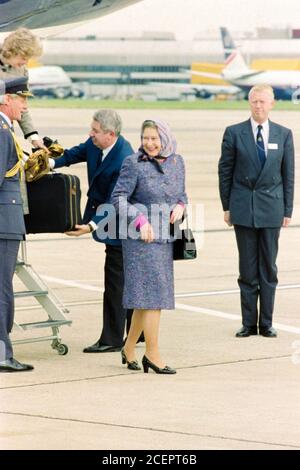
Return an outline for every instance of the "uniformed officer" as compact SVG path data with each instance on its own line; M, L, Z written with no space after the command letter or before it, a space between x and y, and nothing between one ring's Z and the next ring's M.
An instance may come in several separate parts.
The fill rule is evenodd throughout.
M15 137L12 125L14 120L20 121L23 112L27 112L27 96L32 96L28 89L26 76L0 82L0 203L0 372L13 372L28 371L34 368L30 365L21 363L14 359L12 346L9 336L13 326L14 312L13 277L15 269L20 241L24 238L25 231L20 184L20 178L22 163L22 151Z

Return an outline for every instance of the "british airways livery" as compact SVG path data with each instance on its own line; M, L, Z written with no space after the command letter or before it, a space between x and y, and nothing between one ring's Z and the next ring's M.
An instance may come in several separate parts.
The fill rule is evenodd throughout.
M225 62L222 74L210 73L198 71L192 71L193 74L212 78L222 79L243 91L246 97L253 85L266 84L272 86L276 100L289 100L298 101L300 94L300 71L295 70L270 70L268 71L252 69L248 67L245 60L240 51L236 48L232 38L226 27L220 28L224 51L225 58Z
M252 86L260 84L269 84L273 88L276 99L283 100L290 100L297 95L300 85L300 71L286 70L272 70L268 71L260 70L255 70L248 67L240 51L236 48L232 38L227 28L221 27L221 35L223 43L225 58L225 66L222 73L222 78L246 92L250 90Z

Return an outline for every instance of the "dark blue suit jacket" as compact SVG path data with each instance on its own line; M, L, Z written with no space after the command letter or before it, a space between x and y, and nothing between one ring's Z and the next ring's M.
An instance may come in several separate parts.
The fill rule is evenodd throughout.
M119 136L114 146L105 158L102 164L101 159L101 153L98 147L94 145L91 138L79 145L65 151L61 157L55 160L55 168L58 168L82 162L87 162L87 168L89 188L87 195L88 199L83 218L83 223L87 223L92 220L97 223L102 219L96 215L97 207L102 204L109 203L111 194L117 181L123 161L126 157L134 153L130 143L121 136ZM93 236L96 241L101 241L108 244L120 245L120 240L108 238L100 240L97 236L97 232L93 232Z
M272 228L281 227L284 217L291 217L293 208L294 184L294 150L293 139L291 130L270 121L269 143L274 145L268 149L266 162L262 170L259 160L250 120L246 121L229 127L225 131L222 144L222 153L219 163L219 186L221 199L224 211L230 210L231 222L235 225L260 228Z

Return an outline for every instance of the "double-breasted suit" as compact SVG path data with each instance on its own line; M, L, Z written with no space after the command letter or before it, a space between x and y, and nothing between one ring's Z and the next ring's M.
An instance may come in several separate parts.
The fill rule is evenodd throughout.
M102 162L102 151L93 143L91 137L87 141L64 152L63 156L55 160L55 169L61 167L83 162L87 162L87 168L89 188L87 194L88 198L83 218L83 223L88 223L93 220L97 225L101 219L97 214L97 209L100 205L105 204L110 202L110 197L118 178L123 161L127 156L132 154L133 150L129 142L125 140L122 136L119 136L116 142ZM105 287L103 307L103 327L99 342L100 345L108 345L114 347L121 347L123 343L123 339L126 313L130 322L132 312L126 312L123 308L122 304L123 282L123 270L122 249L120 240L116 237L112 237L108 236L100 239L96 231L92 233L95 240L106 244L105 277Z
M294 151L292 131L269 120L269 137L267 145L267 154L264 166L260 162L250 120L228 127L225 131L222 144L222 152L219 164L219 187L223 210L230 211L230 219L235 229L239 255L240 276L238 281L241 291L241 302L243 325L248 328L256 327L258 321L261 330L272 327L272 321L277 275L276 259L278 250L278 243L279 233L285 217L290 218L293 210L294 176ZM260 299L259 318L257 303Z
M17 153L12 135L10 129L11 123L0 112L0 361L11 359L13 356L12 345L9 336L13 326L14 314L14 298L12 281L16 264L20 240L24 239L25 229L21 195L20 190L19 173L9 178L5 175L11 170L18 161Z

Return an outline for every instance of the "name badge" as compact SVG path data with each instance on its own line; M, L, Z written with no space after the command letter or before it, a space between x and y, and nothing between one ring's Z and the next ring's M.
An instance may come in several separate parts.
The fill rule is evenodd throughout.
M277 150L278 148L278 144L276 143L268 143L268 149L271 150Z

